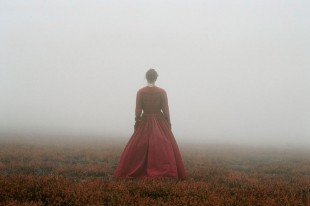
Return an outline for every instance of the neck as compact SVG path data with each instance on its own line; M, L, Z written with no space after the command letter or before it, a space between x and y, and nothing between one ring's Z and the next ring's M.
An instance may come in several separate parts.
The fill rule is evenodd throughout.
M147 86L151 87L155 87L155 82L149 82L148 81Z

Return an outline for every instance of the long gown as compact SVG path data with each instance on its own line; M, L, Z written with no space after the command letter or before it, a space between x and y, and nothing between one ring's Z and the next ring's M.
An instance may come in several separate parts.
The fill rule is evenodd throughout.
M114 175L116 177L167 177L185 179L186 175L182 159L177 143L171 130L170 118L169 114L168 99L165 90L156 86L153 87L147 86L140 89L137 93L136 99L135 120L136 118L135 130L125 148L121 156Z

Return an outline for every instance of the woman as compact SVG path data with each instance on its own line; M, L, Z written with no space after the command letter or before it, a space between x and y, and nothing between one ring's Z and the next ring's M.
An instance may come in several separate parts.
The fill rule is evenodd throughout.
M182 160L177 143L171 130L168 102L167 95L164 89L154 86L158 76L157 72L153 69L149 69L146 74L148 85L140 89L137 93L136 99L135 120L134 132L126 146L122 154L115 172L115 177L167 177L183 179L186 177L184 166Z

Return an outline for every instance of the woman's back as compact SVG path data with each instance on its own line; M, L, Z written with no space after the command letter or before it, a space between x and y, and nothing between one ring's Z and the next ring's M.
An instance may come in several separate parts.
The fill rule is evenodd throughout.
M167 95L164 89L161 88L156 86L152 87L147 86L142 88L137 92L136 111L136 117L140 117L142 111L142 109L144 114L161 113L161 110L168 121L170 124L169 112Z
M138 91L139 101L141 101L142 107L144 113L156 113L161 112L162 106L162 94L163 90L157 87L144 87Z

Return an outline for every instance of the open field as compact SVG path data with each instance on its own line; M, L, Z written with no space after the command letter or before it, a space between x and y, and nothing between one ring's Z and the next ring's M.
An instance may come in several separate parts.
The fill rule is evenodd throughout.
M61 138L46 137L38 138L8 138L0 137L0 205L173 205L263 205L299 205L310 206L310 150L291 149L264 147L249 147L233 145L220 145L210 144L202 145L179 144L187 173L188 178L182 181L165 179L116 179L112 177L119 158L127 140L120 141L112 140Z

